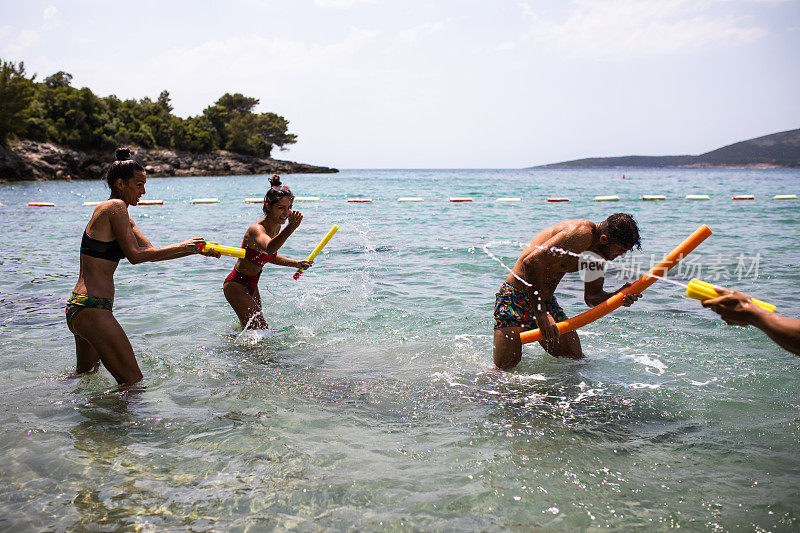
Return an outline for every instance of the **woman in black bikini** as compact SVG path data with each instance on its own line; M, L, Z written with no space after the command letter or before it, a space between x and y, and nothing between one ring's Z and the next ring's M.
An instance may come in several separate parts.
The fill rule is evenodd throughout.
M129 340L112 313L112 308L115 288L113 276L120 259L126 258L133 264L149 261L158 261L177 258L199 253L206 242L201 238L190 239L181 243L155 248L140 231L128 213L128 205L137 205L140 197L145 194L146 175L142 165L131 160L129 149L117 149L115 162L108 168L104 176L111 190L110 198L97 206L85 230L81 241L79 278L67 302L66 311L67 325L75 337L77 361L75 375L95 371L102 362L118 383L130 385L143 378ZM204 255L219 257L217 252L209 252Z
M280 266L305 269L310 268L313 262L307 261L299 261L276 255L279 249L300 224L303 218L301 213L292 210L294 196L287 186L281 186L280 176L274 175L270 180L271 186L264 198L263 210L265 217L250 226L244 235L242 246L246 251L244 259L238 259L231 272L226 278L223 287L225 297L236 313L243 327L254 329L268 329L267 324L263 316L258 281L264 265L270 263ZM286 227L281 230L281 226L288 221Z

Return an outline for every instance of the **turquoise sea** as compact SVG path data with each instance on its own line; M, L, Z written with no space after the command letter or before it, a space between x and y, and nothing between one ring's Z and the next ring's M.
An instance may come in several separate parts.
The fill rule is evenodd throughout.
M703 223L715 233L690 256L693 266L675 274L678 281L696 277L741 290L778 306L780 313L800 318L800 200L773 201L774 194L800 194L800 170L655 170L621 171L507 170L347 170L335 175L286 175L284 180L298 196L320 196L316 203L295 203L305 219L280 253L304 258L334 223L342 227L312 268L295 282L290 268L266 267L260 285L273 338L241 333L220 288L234 260L197 257L133 266L123 260L116 276L115 314L130 338L145 377L139 391L119 394L107 370L76 380L62 379L74 366L74 345L63 318L65 301L77 278L79 239L92 210L81 202L108 198L102 182L42 182L0 185L0 531L475 531L586 530L795 531L800 529L800 358L784 352L756 329L728 327L671 283L657 282L638 303L587 326L580 333L587 360L576 362L553 359L536 344L525 347L522 363L510 373L492 369L491 342L494 296L525 242L543 228L571 217L599 221L617 210L634 214L642 230L643 249L616 263L646 269ZM261 208L242 199L265 194L267 176L149 178L146 199L164 199L165 205L131 207L131 215L153 244L162 245L197 236L236 247ZM569 316L585 310L579 276L567 275L556 295ZM623 281L611 269L605 287L615 290ZM190 198L218 197L219 204L191 205ZM55 201L56 208L25 207L28 201ZM593 202L596 195L620 195L619 203ZM666 201L642 202L641 194L664 194ZM685 201L685 194L709 194L710 201ZM571 196L570 203L545 203L547 196ZM450 204L449 196L471 196L473 203ZM397 203L399 196L420 196L423 203ZM373 203L346 203L345 197L372 197ZM733 194L754 194L755 201L731 201ZM495 202L506 195L523 198L518 204Z

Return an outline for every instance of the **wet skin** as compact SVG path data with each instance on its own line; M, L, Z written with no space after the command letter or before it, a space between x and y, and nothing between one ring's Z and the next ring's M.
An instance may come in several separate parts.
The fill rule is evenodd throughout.
M243 241L246 247L268 254L275 254L299 225L303 217L300 212L292 210L292 198L284 197L270 205L268 215L249 227L245 234ZM267 329L268 325L263 316L260 293L257 287L252 295L238 282L228 281L223 284L224 295L238 317L242 327L253 329ZM237 259L236 269L243 274L252 276L260 274L263 267L246 259ZM298 261L277 255L271 264L306 269L314 264L310 261ZM286 223L286 228L280 228Z
M564 221L539 233L530 241L519 257L506 281L514 286L529 292L536 302L552 299L556 288L565 274L578 271L579 255L584 252L594 252L609 261L625 255L629 248L611 240L599 231L598 224L584 219ZM560 334L556 326L556 321L543 305L539 305L533 314L542 333L541 346L553 356L580 359L584 357L577 332ZM495 329L493 340L493 357L495 365L500 369L509 370L518 364L521 359L522 347L519 336L521 332L529 330L529 327L508 327ZM584 294L585 303L592 308L631 284L627 283L617 291L610 293L603 290L604 277L600 277L593 281L585 283ZM623 306L630 306L640 298L641 294L625 295Z

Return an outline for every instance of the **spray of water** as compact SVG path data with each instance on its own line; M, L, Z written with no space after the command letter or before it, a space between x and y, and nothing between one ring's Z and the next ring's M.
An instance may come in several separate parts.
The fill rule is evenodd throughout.
M525 247L529 244L512 241L493 241L484 244L481 248L488 256L500 264L517 279L525 285L531 287L532 285L519 276L500 259L489 250L490 247L502 245L508 245L521 247ZM638 278L644 275L648 277L655 278L683 288L688 288L688 285L669 278L645 271L640 268L635 272ZM581 255L555 246L546 247L536 244L535 248L546 250L559 254L572 256L581 259ZM610 270L614 270L618 266L609 260L597 259L597 262L601 262Z

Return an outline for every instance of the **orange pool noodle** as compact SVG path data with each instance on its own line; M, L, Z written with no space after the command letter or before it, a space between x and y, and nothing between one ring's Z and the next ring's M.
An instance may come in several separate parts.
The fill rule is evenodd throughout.
M557 324L558 331L563 334L580 328L608 314L622 306L625 294L640 293L654 283L658 278L650 276L654 274L662 277L673 267L708 237L713 233L707 226L703 225L693 232L690 236L667 255L664 259L631 285L608 299L604 302L582 313ZM539 328L519 334L522 344L538 341L542 339Z

